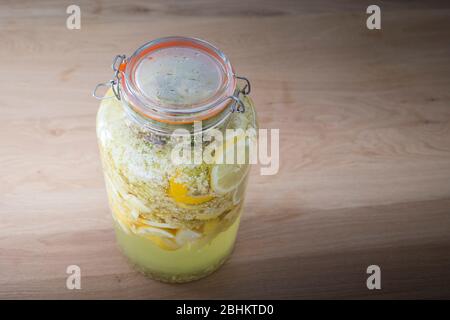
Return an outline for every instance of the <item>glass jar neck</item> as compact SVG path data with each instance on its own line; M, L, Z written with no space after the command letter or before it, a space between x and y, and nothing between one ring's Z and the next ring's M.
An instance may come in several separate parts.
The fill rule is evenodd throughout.
M132 107L122 98L121 103L127 119L133 125L138 127L143 131L148 131L154 134L167 137L173 134L175 130L183 129L192 134L197 133L203 133L213 128L220 128L226 124L233 112L231 107L227 107L215 115L207 119L195 121L191 123L173 123L163 122L143 116ZM198 131L200 127L200 132ZM233 104L234 102L229 103Z

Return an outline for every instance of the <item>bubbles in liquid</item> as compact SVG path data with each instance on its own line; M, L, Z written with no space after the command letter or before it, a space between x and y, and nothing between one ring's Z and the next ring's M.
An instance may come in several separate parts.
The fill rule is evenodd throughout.
M164 48L151 53L151 55L141 61L136 70L136 80L139 90L148 98L169 105L173 108L188 109L188 105L198 104L212 97L218 90L223 80L223 71L219 62L206 53L193 48L177 47Z

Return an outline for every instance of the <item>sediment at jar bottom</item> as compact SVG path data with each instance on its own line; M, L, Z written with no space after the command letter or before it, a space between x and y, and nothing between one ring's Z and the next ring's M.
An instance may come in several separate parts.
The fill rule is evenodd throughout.
M225 230L219 233L207 243L203 243L200 241L187 244L176 250L166 250L150 239L134 233L126 233L121 226L116 223L115 228L117 241L121 250L135 268L151 278L165 282L181 283L196 280L206 276L219 268L229 256L233 249L240 221L240 216Z

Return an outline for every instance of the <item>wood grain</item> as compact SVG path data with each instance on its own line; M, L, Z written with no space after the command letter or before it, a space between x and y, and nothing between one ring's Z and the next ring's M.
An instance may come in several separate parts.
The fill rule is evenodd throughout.
M367 1L205 1L81 1L82 19L81 30L66 30L66 8L72 1L28 1L1 1L0 6L1 72L0 135L0 298L395 298L450 298L450 41L450 3L443 1L411 1L379 2L382 9L382 31L368 31L365 25ZM244 217L234 254L222 269L204 280L184 285L167 285L147 279L132 270L116 248L95 138L95 115L99 103L89 95L95 84L111 78L110 61L116 53L130 53L145 41L168 35L183 35L204 38L216 44L227 53L239 73L251 79L261 127L281 129L281 168L276 176L260 176L257 168L253 168ZM82 290L68 291L65 286L67 265L78 264L82 270ZM382 268L382 291L369 291L366 287L366 268L373 263Z

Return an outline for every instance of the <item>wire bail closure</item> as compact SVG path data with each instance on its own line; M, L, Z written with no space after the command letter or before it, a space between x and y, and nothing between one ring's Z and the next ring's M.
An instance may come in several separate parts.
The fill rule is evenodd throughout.
M107 99L116 98L120 101L121 100L120 87L120 83L119 83L121 75L120 72L120 67L126 60L126 55L122 54L123 55L116 55L113 60L111 67L114 72L113 78L107 82L97 84L92 93L93 97L99 100L103 100ZM232 113L236 112L241 113L245 113L245 107L243 102L240 98L240 95L247 96L251 91L251 86L250 82L247 77L236 76L235 75L236 79L245 81L245 85L240 89L236 89L233 95L227 97L222 100L223 101L230 99L234 101L232 104L230 109ZM102 87L111 88L114 94L108 97L102 96L98 96L97 93L98 89Z
M113 60L112 65L112 69L114 72L113 79L107 82L97 84L92 93L93 97L99 100L109 99L115 97L120 101L121 100L120 91L120 87L119 83L120 77L120 67L126 60L126 55L122 54L124 55L116 55ZM98 96L97 93L98 89L102 87L110 87L115 95L106 97Z
M248 95L251 91L251 88L250 81L245 77L236 76L236 79L242 80L246 82L246 83L242 89L236 89L234 95L227 97L235 102L231 105L231 112L234 113L234 112L243 113L245 112L245 106L239 96L241 94L244 96Z

